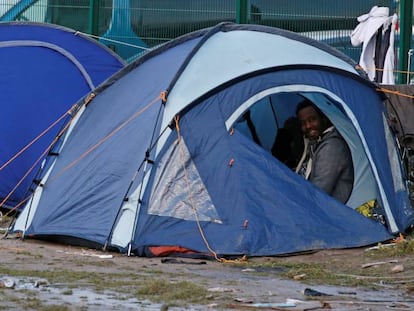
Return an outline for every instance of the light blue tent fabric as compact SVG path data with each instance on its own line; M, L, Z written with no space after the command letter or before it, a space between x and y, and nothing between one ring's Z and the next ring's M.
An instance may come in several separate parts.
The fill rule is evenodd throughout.
M85 95L95 88L125 65L122 59L103 45L72 30L50 24L11 22L9 23L0 23L0 101L2 109L3 119L0 132L0 162L3 167L0 173L0 197L2 201L8 198L3 207L14 207L26 197L28 190L40 167L40 162L32 168L35 163L41 156L52 142L69 116L65 118L44 134L47 129ZM26 147L25 151L8 165L4 165ZM41 137L32 144L37 136Z
M59 154L44 171L40 185L16 221L14 229L28 236L64 240L78 244L109 248L140 255L152 255L151 248L158 246L178 246L205 254L264 256L320 249L358 247L384 241L407 229L414 220L395 145L386 123L382 98L373 85L356 70L352 61L326 46L289 32L262 26L225 23L177 39L146 54L111 78L109 82L94 90L95 97L92 102L79 110L62 145ZM244 112L270 97L274 99L290 95L313 98L341 132L352 150L357 179L350 201L345 205L328 196L280 162L265 148L255 143L238 125L243 119ZM354 210L359 204L375 198L384 209L385 225L362 215ZM284 116L295 109L288 103L278 105L277 115Z

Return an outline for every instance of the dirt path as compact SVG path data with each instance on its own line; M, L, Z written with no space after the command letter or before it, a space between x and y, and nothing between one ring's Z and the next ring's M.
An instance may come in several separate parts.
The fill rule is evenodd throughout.
M232 309L277 310L302 310L322 307L337 310L383 310L387 309L406 310L414 309L414 261L411 254L400 256L369 256L365 249L322 251L311 254L278 258L273 257L251 258L245 263L224 263L196 259L127 257L123 255L37 241L8 238L0 240L1 271L0 276L0 309L11 310L188 310L228 310ZM310 296L303 293L308 288L329 296ZM13 288L7 287L14 283Z

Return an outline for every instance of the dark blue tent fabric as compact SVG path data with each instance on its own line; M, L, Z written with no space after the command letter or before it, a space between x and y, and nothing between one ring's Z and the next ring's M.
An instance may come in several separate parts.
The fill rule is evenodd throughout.
M3 165L13 157L62 116L81 98L99 85L114 73L124 67L123 60L103 45L72 30L48 24L32 23L16 23L0 23L0 65L1 71L0 82L0 101L2 105L3 120L1 124L0 137L1 144L0 165ZM6 206L12 207L23 200L32 181L35 177L40 165L37 161L48 147L61 129L67 117L57 124L11 163L0 170L0 197L2 201L9 196ZM33 166L32 173L28 172Z
M269 27L227 24L220 24L214 29L206 29L180 38L149 52L119 72L95 91L95 98L80 110L52 166L42 172L42 184L36 188L35 194L17 220L14 229L28 236L48 238L64 237L77 240L80 244L90 243L143 255L150 246L180 246L203 253L258 256L283 254L316 249L358 247L387 240L413 223L413 211L408 206L408 193L395 186L400 172L390 164L390 151L394 146L386 142L382 97L372 84L359 75L352 65L334 53L296 35ZM336 105L362 147L358 152L366 157L372 171L377 170L375 181L389 207L386 225L359 214L354 208L338 202L289 169L251 139L227 123L249 101L253 101L260 94L279 86L287 93L294 85L324 92L333 98L331 105ZM276 52L285 57L270 58ZM396 229L389 228L394 220ZM288 47L303 49L298 52Z
M190 150L191 156L225 225L203 221L203 230L211 247L218 253L257 255L266 255L292 253L306 250L330 248L355 247L374 243L391 237L384 226L363 216L333 199L293 172L279 162L268 152L243 135L238 133L231 135L223 128L225 121L238 106L240 102L263 90L277 85L293 83L330 87L334 89L338 88L334 81L340 79L345 81L342 88L356 87L360 93L352 95L347 91L340 95L355 97L348 99L356 105L371 97L374 103L379 103L377 95L372 88L360 85L359 81L319 69L307 70L300 69L275 72L248 79L225 89L206 101L198 104L181 117L180 128L181 134ZM166 245L174 245L180 236L180 245L201 252L209 252L208 248L193 222L158 216L149 215L144 202L139 218L138 230L133 245L137 250L146 245L156 245L161 241ZM378 150L375 160L387 162ZM228 162L234 158L234 164L229 167ZM149 197L145 196L143 201L149 203ZM172 236L170 226L175 228ZM247 220L248 226L242 228Z
M227 103L222 109L227 113L226 118L230 115L237 106L237 102L245 100L257 92L270 87L288 84L298 84L311 85L324 88L340 95L354 113L363 131L369 138L366 142L370 150L373 150L372 156L377 167L382 167L379 172L380 178L384 184L384 190L389 198L391 207L396 218L397 223L399 228L407 228L414 220L414 216L410 205L404 204L407 200L406 192L399 193L394 195L393 179L388 176L392 176L392 170L388 156L387 146L384 142L384 137L377 133L384 133L384 125L382 120L373 120L373 115L381 116L384 110L384 106L379 99L379 95L374 88L353 77L346 75L342 76L335 72L318 69L291 69L289 70L267 74L255 79L250 79L236 85L226 90L226 95L221 99ZM235 95L240 96L244 94L245 98L239 98L235 102L231 100ZM258 85L258 88L248 88L247 85ZM408 208L404 213L401 209L404 206ZM230 91L234 88L234 94ZM341 83L336 82L341 79ZM231 101L235 104L230 105ZM250 80L256 80L254 83Z

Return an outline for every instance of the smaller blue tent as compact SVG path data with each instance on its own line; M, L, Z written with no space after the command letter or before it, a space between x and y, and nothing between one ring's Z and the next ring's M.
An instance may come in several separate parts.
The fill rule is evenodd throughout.
M48 24L34 23L9 22L0 24L0 100L3 118L0 127L0 166L0 198L3 207L13 207L24 199L31 184L39 170L41 157L58 133L69 115L48 130L50 126L62 116L80 99L125 65L122 59L103 45L70 29Z
M356 247L384 241L413 224L414 218L394 138L388 126L381 95L348 58L325 45L290 32L263 26L225 23L183 36L149 52L112 77L111 81L94 90L94 99L77 112L57 156L45 169L38 187L15 223L14 230L23 232L23 236L62 240L143 255L163 254L162 249L184 249L199 253L258 256L284 254L319 249ZM295 109L299 98L305 97L313 101L329 118L343 136L351 149L355 178L352 194L346 204L340 203L297 174L270 153L272 141ZM377 202L381 217L375 220L364 216L355 209L371 200ZM255 142L246 123L246 112L250 112L261 143Z

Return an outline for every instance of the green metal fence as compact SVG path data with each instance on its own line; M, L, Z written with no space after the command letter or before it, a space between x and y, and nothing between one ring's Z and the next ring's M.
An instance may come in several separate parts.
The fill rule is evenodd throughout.
M374 5L390 7L391 13L398 8L396 0L349 0L345 1L331 0L177 0L58 0L7 1L0 0L0 20L12 20L46 22L65 26L86 33L94 35L117 52L124 58L128 59L144 48L150 48L189 32L214 25L223 21L261 24L291 30L330 44L357 60L360 49L352 47L349 42L349 36L352 29L356 27L358 16L368 12ZM123 47L120 42L125 43Z

